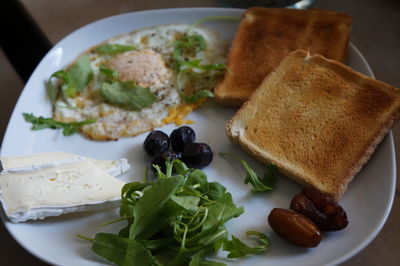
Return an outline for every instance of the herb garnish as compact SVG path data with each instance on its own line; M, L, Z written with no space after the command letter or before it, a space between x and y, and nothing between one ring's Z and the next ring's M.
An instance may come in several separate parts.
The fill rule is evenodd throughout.
M232 200L232 196L219 182L208 182L205 173L199 170L189 168L182 162L178 160L166 163L166 173L159 171L157 181L141 183L135 182L126 184L122 189L121 198L120 217L128 224L117 234L98 233L93 239L79 235L78 237L92 242L92 248L95 253L119 265L224 265L226 264L207 260L203 257L222 248L229 252L228 258L237 258L265 251L268 247L268 239L266 235L258 232L250 231L246 234L258 237L261 245L254 247L250 247L243 243L237 238L232 235L232 240L228 240L228 233L224 224L231 219L240 216L244 211L243 207L237 207Z
M205 71L209 72L214 71L222 71L226 69L225 64L209 64L201 65L201 59L196 59L188 60L184 55L194 55L206 49L206 42L203 36L197 34L193 34L193 29L202 23L213 20L240 20L240 18L234 17L214 16L203 18L193 23L187 30L183 36L177 39L174 43L174 49L173 56L175 63L175 71L177 75L177 86L183 101L191 103L203 98L214 97L212 92L208 93L202 92L196 95L196 91L193 95L189 96L184 93L184 87L182 75L191 71Z
M44 118L40 116L38 117L34 116L33 114L23 113L23 116L26 122L28 122L32 123L32 130L38 130L48 128L54 129L63 128L63 135L65 136L69 136L77 132L82 126L94 123L97 121L94 119L88 119L81 122L73 122L67 123L55 121L53 118Z
M95 52L99 54L106 55L114 55L125 52L135 50L137 50L137 47L133 46L116 44L104 44L97 47L96 46Z
M119 81L113 81L111 82L106 82L102 83L101 91L103 96L108 103L121 106L134 111L139 111L144 108L151 106L157 99L156 95L151 92L149 88L142 87L138 85L131 81L127 81L123 82Z
M108 68L103 64L102 63L99 67L99 71L101 75L102 75L108 80L117 80L119 76L119 73L116 71L112 69Z
M232 158L239 161L244 168L246 172L246 176L244 182L245 184L249 184L252 186L252 190L256 192L269 191L274 189L277 181L277 169L275 164L267 164L267 170L262 179L257 174L249 165L246 161L232 154L220 152L219 154L223 157L227 158L228 157Z
M223 249L226 251L231 252L228 254L228 258L239 258L244 257L250 254L258 254L264 251L268 248L269 244L269 240L267 236L267 235L264 234L257 231L247 231L245 236L254 236L258 238L259 242L261 242L261 244L255 247L251 247L247 245L234 236L232 234L232 240L228 241L225 242L224 245Z
M71 98L76 96L76 94L84 89L89 83L93 77L93 73L88 56L84 55L79 58L76 62L68 71L62 70L56 72L51 75L48 82L48 90L49 96L53 105L58 95L59 91L58 87L54 86L52 82L52 78L58 78L62 80L61 91L63 96Z

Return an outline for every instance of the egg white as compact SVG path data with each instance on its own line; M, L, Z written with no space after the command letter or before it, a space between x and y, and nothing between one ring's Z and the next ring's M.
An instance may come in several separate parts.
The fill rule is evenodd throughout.
M82 133L94 140L113 140L123 137L134 136L161 126L169 121L174 121L174 118L165 120L170 116L173 107L186 107L176 110L189 112L197 106L183 103L177 89L176 74L173 70L174 61L173 57L174 41L185 33L190 25L184 24L168 24L150 28L140 29L128 34L123 34L107 40L103 44L118 44L136 46L138 52L149 50L156 52L160 55L166 68L161 79L147 87L158 96L158 101L150 106L139 111L132 111L108 104L104 100L100 92L102 77L99 73L99 64L106 64L113 60L113 56L107 55L101 55L95 52L95 47L86 53L89 57L93 73L93 79L86 88L75 97L65 99L61 97L56 101L53 118L63 122L81 121L94 117L98 122L85 126L81 129ZM226 48L216 35L208 29L198 27L193 29L192 34L202 35L206 43L206 49L187 59L200 59L203 64L225 63ZM216 76L204 78L199 75L191 78L192 86L196 89L212 89L216 81Z

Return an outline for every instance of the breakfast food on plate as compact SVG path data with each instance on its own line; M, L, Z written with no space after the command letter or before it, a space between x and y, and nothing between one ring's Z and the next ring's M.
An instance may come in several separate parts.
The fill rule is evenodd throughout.
M313 187L338 199L343 195L349 183L369 159L379 144L399 117L400 105L400 90L396 88L359 73L336 61L327 59L319 55L311 55L305 51L299 50L289 54L274 71L267 76L259 87L227 124L227 134L230 140L240 145L243 149L262 162L273 162L283 174L304 185Z
M301 213L311 219L318 227L322 231L336 231L344 229L348 224L347 214L337 201L334 198L327 194L311 188L305 188L302 192L296 195L292 200L290 206L291 209L300 213Z
M254 7L246 10L229 52L227 67L230 70L225 72L225 76L215 89L216 101L223 105L238 107L249 98L251 94L261 83L267 74L274 69L287 54L297 49L303 49L314 53L318 53L328 58L343 61L346 55L351 24L351 17L345 14L322 10L304 10Z
M69 161L73 159L81 158L85 158L90 161L98 167L105 171L109 174L116 177L121 175L127 172L131 168L126 158L121 158L118 160L101 160L92 158L84 157L80 155L57 151L54 152L48 152L42 153L23 156L5 157L0 157L0 161L1 167L0 171L7 170L13 168L18 168L31 167L37 165L42 165L46 164L50 165L50 166L56 162L65 161Z
M130 167L124 159L117 161L96 160L61 152L55 152L21 157L1 157L3 168L0 174L0 199L6 214L12 222L20 222L32 219L42 219L49 216L57 216L66 213L104 208L118 204L122 187L125 183L115 178L112 174L118 176L127 171Z
M268 217L268 222L271 228L279 235L283 238L297 245L310 248L315 247L319 244L322 238L321 231L336 231L344 229L348 225L347 214L337 201L327 193L323 193L315 189L307 187L300 193L294 196L290 204L290 210L279 208L272 209Z
M290 210L279 208L273 208L268 217L268 222L271 227L278 235L294 244L304 247L311 248L318 246L322 238L321 233L317 226L308 218L304 215L300 213Z
M111 38L91 49L78 58L72 65L65 70L55 72L51 77L49 83L49 94L54 104L53 119L62 123L89 121L81 126L80 131L92 140L113 140L123 137L137 135L168 123L182 124L186 115L201 104L204 98L212 96L211 91L221 75L224 66L226 47L213 32L204 28L191 26L186 24L170 24L137 30L129 34L124 34Z
M172 131L170 136L159 130L156 130L149 133L144 142L143 147L147 154L153 157L151 164L153 170L157 175L158 169L153 165L157 165L162 172L165 172L165 162L179 159L189 167L194 168L201 168L210 164L213 159L213 153L211 148L208 144L195 142L196 138L195 130L188 126L182 126Z

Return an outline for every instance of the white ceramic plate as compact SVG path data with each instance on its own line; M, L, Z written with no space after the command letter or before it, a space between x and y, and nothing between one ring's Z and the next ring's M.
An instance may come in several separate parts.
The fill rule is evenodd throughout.
M227 255L222 252L217 257L231 265L322 265L337 264L346 260L364 248L379 232L388 216L394 195L395 181L395 163L393 139L391 133L386 137L368 163L353 181L341 202L349 217L349 226L344 230L338 232L325 234L320 245L313 249L304 249L287 243L272 232L267 223L267 216L272 208L277 207L288 208L291 198L301 190L300 186L285 178L280 179L276 191L269 193L254 194L243 184L244 172L216 154L221 151L233 152L247 159L256 169L263 171L262 166L244 154L236 147L228 142L225 133L225 123L235 113L233 109L220 107L211 102L188 117L196 121L193 127L196 131L199 141L209 143L215 152L215 158L212 164L204 169L210 180L215 180L225 185L232 194L236 203L245 207L245 213L240 217L229 222L227 227L235 236L243 237L246 230L257 230L267 232L270 237L270 249L263 254L236 261L223 259ZM104 19L88 25L72 33L61 41L47 54L31 76L15 108L3 141L1 155L8 156L59 150L104 159L128 158L133 168L125 177L125 181L140 180L145 167L149 160L142 150L142 145L145 135L108 142L97 142L88 140L79 135L63 137L60 131L49 130L31 131L30 124L23 121L22 112L32 112L36 115L51 116L51 107L45 91L44 83L52 73L66 66L86 49L114 35L129 32L138 28L173 22L192 22L205 16L240 16L243 11L235 9L207 8L192 8L188 9L166 9L125 14ZM101 230L115 233L122 224L101 228L97 225L116 217L116 210L109 211L71 214L39 221L14 224L9 222L2 211L2 218L7 228L16 240L31 253L50 263L61 265L95 265L105 262L91 252L90 244L75 238L78 233L90 236ZM373 75L366 61L354 46L350 45L349 49L348 64L357 70L371 76ZM232 39L238 23L230 21L220 21L205 24L221 33L222 39ZM169 125L161 128L169 134L175 126Z

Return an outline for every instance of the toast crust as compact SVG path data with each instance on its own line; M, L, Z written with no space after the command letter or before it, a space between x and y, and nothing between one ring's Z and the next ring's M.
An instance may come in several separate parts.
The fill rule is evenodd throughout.
M311 186L338 199L342 197L348 185L369 159L379 144L400 116L400 89L391 86L366 76L337 61L327 59L319 55L310 55L305 51L298 50L289 54L276 69L267 76L258 88L227 124L227 134L230 140L238 144L248 153L264 163L274 162L281 173L306 186Z
M287 54L297 49L308 50L312 53L317 53L331 59L341 61L345 60L348 45L351 22L351 17L345 14L322 10L302 10L254 7L246 10L228 55L228 67L230 71L226 71L224 77L215 89L216 102L223 105L238 107L243 103L260 84L267 74L274 69Z

